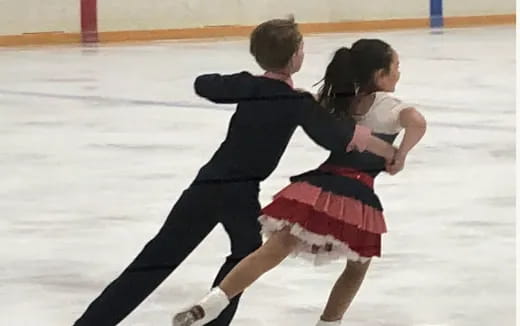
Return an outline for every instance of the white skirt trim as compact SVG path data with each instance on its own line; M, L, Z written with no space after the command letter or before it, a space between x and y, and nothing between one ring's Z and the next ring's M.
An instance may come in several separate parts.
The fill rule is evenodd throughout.
M274 233L288 227L291 234L302 241L293 252L293 256L300 257L310 261L315 265L323 265L341 258L346 258L349 260L365 263L371 259L371 257L360 256L357 252L353 250L346 244L330 235L325 236L314 233L306 229L299 224L274 218L266 215L258 217L262 227L261 233L268 238ZM320 248L316 253L315 249L316 247ZM325 247L333 245L326 250Z

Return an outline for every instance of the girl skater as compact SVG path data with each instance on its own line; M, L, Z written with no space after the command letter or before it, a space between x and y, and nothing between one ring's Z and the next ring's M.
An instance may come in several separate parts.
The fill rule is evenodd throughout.
M381 204L373 189L374 178L385 168L385 159L369 153L333 151L325 163L317 169L291 178L291 184L276 195L273 202L263 209L260 219L263 234L268 238L264 245L239 263L211 292L195 305L176 315L173 320L173 326L188 326L197 321L204 323L216 318L232 298L239 294L263 274L277 265L291 253L305 255L319 264L341 257L347 258L347 264L333 288L317 326L340 325L344 314L351 303L363 280L371 258L381 254L381 236L386 230ZM380 138L391 144L404 127L405 133L393 163L386 168L392 175L403 169L407 155L423 136L426 129L426 123L422 115L415 109L391 96L400 77L398 54L382 40L362 39L353 44L352 48L339 48L328 66L318 98L322 105L334 115L340 118L353 117L360 124L370 128Z
M215 278L214 285L219 284L226 274L242 259L262 245L258 218L260 207L258 196L260 182L266 179L276 167L296 128L300 125L318 145L334 151L365 150L393 159L395 153L393 146L370 135L369 128L356 125L354 121L345 122L339 121L323 110L310 94L299 93L293 89L291 76L300 70L304 57L302 36L294 19L275 19L263 23L256 27L250 37L250 50L257 62L266 72L264 76L254 76L246 72L228 75L212 74L198 76L194 86L198 95L217 103L237 103L236 110L230 120L226 137L209 162L202 167L192 183L182 194L171 210L161 228L123 272L103 290L76 322L74 326L115 326L129 314L167 278L220 222L230 237L231 251ZM233 295L233 299L227 308L210 326L228 326L237 308L240 295Z

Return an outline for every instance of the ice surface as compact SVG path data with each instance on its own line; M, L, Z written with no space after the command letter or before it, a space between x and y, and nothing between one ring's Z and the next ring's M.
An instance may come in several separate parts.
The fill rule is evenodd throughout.
M173 203L223 139L232 108L215 106L196 97L191 89L195 75L205 72L259 71L248 53L246 40L194 41L107 45L92 48L68 47L0 49L0 210L3 216L0 220L0 326L70 325L110 281L115 278L159 228ZM401 55L402 78L396 95L420 109L430 122L427 136L411 155L405 171L396 177L382 176L376 186L385 206L389 232L384 237L382 258L374 260L366 280L344 323L353 326L452 326L513 325L515 302L514 250L515 156L515 33L513 27L454 29L435 35L426 30L379 33L336 34L306 37L306 57L303 69L295 78L296 86L310 88L321 76L333 50L363 37L385 38ZM256 283L244 297L233 326L314 325L333 282L344 266L342 261L318 269L300 260L291 259ZM204 294L228 250L228 240L220 226L148 300L126 319L122 325L168 325L172 313ZM316 166L328 155L298 131L276 172L262 186L262 203L268 203L270 196L287 183L287 177Z

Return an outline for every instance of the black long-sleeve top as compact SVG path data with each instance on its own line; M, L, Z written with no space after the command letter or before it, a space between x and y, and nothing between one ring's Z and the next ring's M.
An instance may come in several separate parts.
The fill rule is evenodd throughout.
M259 182L267 178L277 166L296 128L300 126L315 143L331 151L345 151L353 138L356 125L353 120L337 120L315 101L311 94L297 91L283 81L259 76L253 76L248 71L230 75L210 74L198 76L194 83L195 91L198 95L215 103L239 103L230 121L226 138L210 160L199 172L195 182L219 182L252 181Z

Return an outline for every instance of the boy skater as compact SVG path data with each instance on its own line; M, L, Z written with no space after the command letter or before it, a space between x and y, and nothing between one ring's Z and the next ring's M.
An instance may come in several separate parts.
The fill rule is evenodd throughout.
M278 19L265 22L254 29L250 39L250 51L258 63L267 72L262 76L254 76L246 72L230 75L211 74L199 76L195 82L195 90L198 95L217 103L238 103L237 108L230 121L227 136L210 161L202 167L192 184L186 189L173 207L161 229L146 245L129 266L90 305L75 326L112 326L118 324L164 281L203 240L218 223L222 223L231 240L231 252L215 278L214 286L243 258L258 248L262 242L258 217L261 209L258 199L260 182L266 179L276 167L296 127L301 126L314 142L329 150L367 150L391 160L395 152L393 147L370 135L371 131L352 122L339 121L318 105L310 94L295 91L292 87L291 75L299 71L303 60L303 46L302 37L293 19ZM236 296L216 320L206 325L225 326L229 325L235 313L240 296Z

